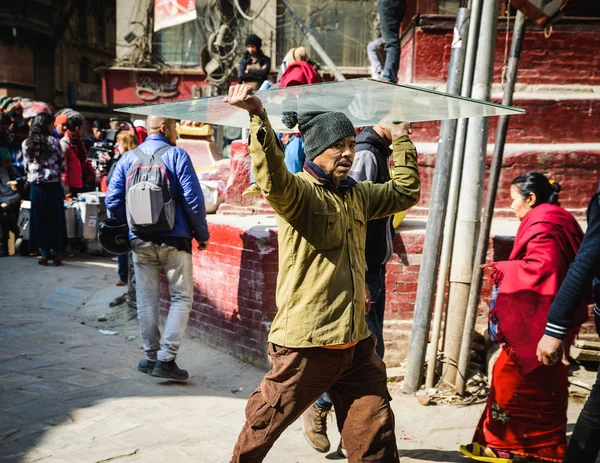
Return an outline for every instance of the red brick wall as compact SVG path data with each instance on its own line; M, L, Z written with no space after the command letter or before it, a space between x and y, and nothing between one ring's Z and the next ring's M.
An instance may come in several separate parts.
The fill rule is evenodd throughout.
M276 313L275 294L277 275L277 239L275 230L257 226L247 228L210 223L211 243L206 251L194 251L194 302L187 331L204 342L258 366L267 367L268 361L266 353L267 337L271 321ZM384 335L386 346L386 363L390 366L398 365L405 358L410 332L418 282L425 230L401 231L397 233L394 242L394 256L387 266L386 289L386 309ZM488 261L507 259L512 248L512 238L498 237L490 240ZM491 281L486 277L484 281L479 316L479 325L485 325L491 290ZM168 291L164 278L161 293L163 316L168 309ZM592 332L592 327L588 324L584 332Z
M188 331L197 336L203 341L245 360L263 366L267 364L266 349L267 336L271 320L276 312L275 299L275 290L277 271L277 238L275 232L269 232L257 227L246 229L224 225L210 224L211 239L209 247L204 251L194 251L193 259L194 267L194 301ZM168 292L163 280L162 291L162 302L163 312L168 306Z
M277 274L277 239L275 231L267 231L261 227L245 228L212 223L210 227L211 243L206 251L194 251L194 302L187 331L204 342L260 366L267 366L266 345L270 322L276 313L275 294ZM401 232L396 235L394 243L395 254L387 267L387 292L385 337L388 350L388 364L398 363L403 359L410 330L419 274L424 235L423 230L413 232ZM163 277L161 297L164 316L168 307L168 289Z
M497 199L496 208L509 208L511 203L509 190L512 180L522 173L529 171L539 171L562 184L563 190L560 195L561 205L573 212L578 209L585 209L590 198L598 189L600 177L600 152L578 151L574 150L556 151L538 151L540 147L532 146L524 146L522 151L505 153ZM422 185L421 199L417 207L423 208L429 206L435 160L436 155L421 152L419 156L419 162ZM492 156L488 153L485 186L487 188L487 177ZM502 216L501 211L496 211L496 216Z
M518 93L513 106L526 110L526 114L510 117L506 143L513 144L528 144L537 143L541 144L558 143L600 143L600 99L560 99L560 94L554 99L520 99ZM414 124L414 133L412 138L415 143L422 142L438 142L441 122L422 122ZM489 143L495 143L498 118L493 116L489 120Z
M528 30L525 36L523 50L519 65L517 82L531 84L567 84L600 85L600 75L598 71L600 65L600 56L597 52L600 47L600 27L590 24L585 31L574 28L567 30L555 30L548 39L541 30ZM452 30L448 28L447 19L442 17L439 21L439 27L435 27L436 19L427 18L430 24L425 28L418 27L408 32L403 41L401 61L413 59L411 80L406 82L426 83L431 82L445 82L447 77L452 39ZM494 82L501 83L502 69L505 57L506 34L502 22L498 30L494 70ZM414 51L406 45L409 40L414 41ZM512 37L512 31L508 36L509 48Z

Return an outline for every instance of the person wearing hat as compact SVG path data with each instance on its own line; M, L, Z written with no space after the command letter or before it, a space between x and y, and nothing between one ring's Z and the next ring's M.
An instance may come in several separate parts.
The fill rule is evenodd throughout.
M60 114L55 117L54 124L53 136L59 140L63 138L65 134L67 129L67 125L68 117L66 114Z
M354 159L355 129L347 116L341 112L321 111L284 114L284 121L290 129L297 125L304 141L306 160L303 172L293 174L285 167L283 151L261 102L247 85L231 86L225 102L250 112L250 135L249 150L257 183L278 217L279 270L276 294L278 311L271 325L268 350L273 366L247 402L246 421L235 446L231 463L261 462L282 432L291 424L326 390L331 396L349 461L399 462L394 429L394 417L389 403L385 365L375 352L376 338L369 332L365 319L365 246L367 221L404 211L417 203L421 194L416 150L409 137L412 131L408 123L381 123L392 135L394 167L392 179L384 184L354 181L349 176Z
M241 83L244 83L250 86L255 90L259 89L263 83L267 78L271 68L271 59L263 53L261 49L262 45L262 41L256 34L249 34L245 41L246 51L241 58L238 69L238 77Z

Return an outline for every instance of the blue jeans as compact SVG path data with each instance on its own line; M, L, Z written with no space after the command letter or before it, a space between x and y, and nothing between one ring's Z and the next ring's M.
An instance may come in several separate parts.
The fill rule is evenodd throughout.
M371 42L368 43L367 48L367 53L371 66L371 78L378 79L382 78L383 74L382 64L377 53L377 48L382 44L383 39L380 37Z
M378 0L378 9L383 41L385 45L386 56L382 79L395 83L398 81L397 77L400 61L400 41L399 37L400 27L405 13L406 5L405 0Z
M366 317L367 326L372 333L377 336L376 352L382 360L384 355L383 328L385 305L385 296L386 292L385 281L386 270L385 265L374 270L366 272L365 279L371 295L371 301L370 310ZM331 399L327 393L323 393L314 404L320 409L330 411L333 406Z
M191 254L171 247L153 245L133 250L133 258L135 273L138 320L143 338L143 347L148 359L166 362L174 360L178 352L186 329L193 300L193 267ZM161 334L159 329L160 309L160 277L161 267L163 267L168 284L170 299L170 306L164 329L163 341L161 345Z

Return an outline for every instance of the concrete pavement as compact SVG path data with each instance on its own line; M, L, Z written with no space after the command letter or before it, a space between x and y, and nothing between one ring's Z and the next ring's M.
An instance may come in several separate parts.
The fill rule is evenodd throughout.
M125 304L109 311L107 304L124 290L114 288L116 265L109 259L95 257L70 259L60 268L38 266L35 258L10 257L0 260L0 395L0 462L97 463L109 461L154 463L175 462L227 463L243 422L246 399L262 378L264 372L191 339L185 341L177 362L192 373L189 382L181 384L158 380L137 372L136 365L143 356L135 315ZM392 386L393 406L396 417L398 442L404 462L467 462L457 451L458 443L469 442L483 405L462 408L450 406L421 407L413 397L405 396ZM335 455L318 454L305 443L300 424L296 422L280 438L265 461L269 463L314 463L337 459ZM333 452L337 447L339 438L333 418L329 426ZM570 408L571 422L577 416L580 404ZM99 329L118 331L118 335L102 335ZM107 322L97 322L98 315L107 314Z

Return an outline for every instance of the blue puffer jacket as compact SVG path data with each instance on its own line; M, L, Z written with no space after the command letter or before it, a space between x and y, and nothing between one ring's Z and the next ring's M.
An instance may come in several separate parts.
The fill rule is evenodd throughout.
M176 202L176 211L175 224L172 231L159 234L163 236L194 238L199 242L208 241L209 237L204 200L200 184L189 156L184 150L173 146L165 152L162 158L167 168L171 185L171 193ZM116 165L109 185L106 197L106 206L119 221L126 224L126 181L127 173L131 166L137 159L136 154L129 150ZM166 138L158 134L152 134L139 147L146 155L150 155L170 143ZM137 237L130 231L129 235L130 240Z

